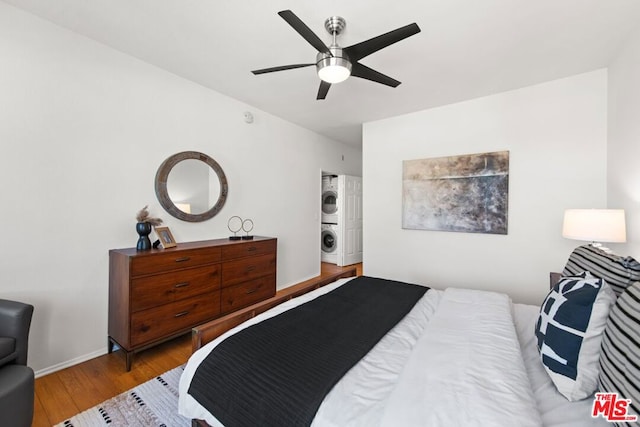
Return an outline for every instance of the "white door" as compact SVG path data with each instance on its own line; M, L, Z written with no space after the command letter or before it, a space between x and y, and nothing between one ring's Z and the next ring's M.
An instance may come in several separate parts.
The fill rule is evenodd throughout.
M363 240L362 236L363 224L362 195L362 178L353 176L343 175L339 175L338 180L338 196L343 198L340 203L339 216L338 222L340 231L341 250L338 254L337 266L344 266L362 262L362 256Z

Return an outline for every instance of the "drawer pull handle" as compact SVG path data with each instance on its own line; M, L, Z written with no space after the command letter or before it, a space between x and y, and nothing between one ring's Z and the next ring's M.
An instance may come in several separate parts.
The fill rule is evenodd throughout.
M255 266L248 266L245 271L248 272L254 271L255 270Z
M256 288L252 289L251 289L246 292L247 295L250 294L257 292L259 290Z
M190 312L188 311L185 311L178 313L173 316L176 318L181 317L186 315Z
M250 247L246 250L249 252L253 252L257 250L257 248L253 246L251 247Z
M184 287L189 286L190 283L188 282L184 282L182 283L178 283L173 286L176 288L180 288Z
M189 261L190 259L190 257L183 257L175 259L175 262L182 262Z

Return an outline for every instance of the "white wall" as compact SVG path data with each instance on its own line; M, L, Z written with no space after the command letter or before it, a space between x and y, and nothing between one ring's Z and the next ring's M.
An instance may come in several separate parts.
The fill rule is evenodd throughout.
M615 245L616 252L630 255L640 260L640 27L634 34L628 41L625 46L610 65L608 84L609 89L608 144L608 205L612 208L625 208L627 228L627 245Z
M2 147L0 179L2 238L0 242L0 297L21 300L36 305L30 340L29 363L39 374L107 351L108 249L136 246L135 213L148 203L152 215L162 217L179 242L228 236L227 219L234 214L254 219L254 234L278 237L278 284L280 288L319 274L320 251L319 220L321 169L356 175L362 174L360 152L120 53L0 2L0 143ZM164 212L155 198L153 180L157 168L166 157L182 150L199 150L213 157L223 167L229 182L229 199L220 214L207 222L194 224L178 221ZM244 122L243 111L251 111L256 119L250 126Z
M563 209L578 207L606 207L606 144L607 74L605 69L522 89L370 123L364 124L363 155L364 206L364 274L426 284L438 288L449 286L494 290L508 293L515 301L539 304L548 291L548 273L562 268L570 251L580 243L561 238ZM496 151L510 150L508 235L496 235L407 230L401 228L402 161L406 160Z

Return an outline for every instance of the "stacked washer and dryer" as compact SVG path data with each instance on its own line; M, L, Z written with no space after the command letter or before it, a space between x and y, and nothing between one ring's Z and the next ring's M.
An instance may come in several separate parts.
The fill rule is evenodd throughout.
M362 208L362 178L348 175L337 175L322 173L321 223L321 261L341 266L350 265L361 262L363 253L362 246L363 213Z
M339 215L339 201L341 201L338 192L338 175L322 175L322 182L321 217L321 261L329 263L337 264L338 260L338 254L340 250L339 227L338 221Z

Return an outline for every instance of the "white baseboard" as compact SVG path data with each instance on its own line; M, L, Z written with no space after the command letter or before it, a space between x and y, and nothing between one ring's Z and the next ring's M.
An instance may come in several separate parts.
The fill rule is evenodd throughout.
M106 347L105 348L64 362L42 369L35 371L35 377L38 378L69 367L106 354L108 351Z

